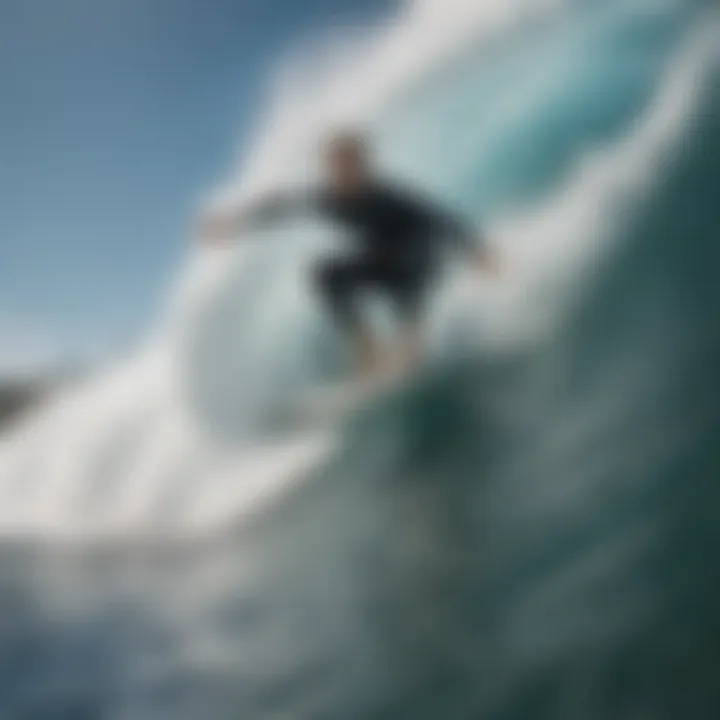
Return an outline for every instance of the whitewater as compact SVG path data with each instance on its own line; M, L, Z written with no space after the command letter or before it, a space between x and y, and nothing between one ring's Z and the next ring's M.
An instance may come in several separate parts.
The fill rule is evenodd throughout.
M369 129L386 172L425 188L478 222L506 260L503 277L482 282L459 263L449 265L431 306L428 367L406 387L327 427L279 428L267 422L286 398L342 377L348 369L341 345L305 283L311 261L339 240L330 228L306 224L240 237L231 252L195 247L138 351L37 407L0 440L0 715L10 718L328 720L631 720L713 720L719 716L720 580L716 559L720 543L720 375L719 205L720 171L720 11L716 2L681 0L512 1L416 0L377 26L333 32L281 62L242 158L197 204L202 207L238 202L315 175L314 152L326 128L349 124Z

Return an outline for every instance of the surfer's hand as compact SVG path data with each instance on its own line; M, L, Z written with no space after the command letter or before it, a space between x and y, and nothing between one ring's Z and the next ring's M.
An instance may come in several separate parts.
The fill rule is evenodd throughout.
M198 223L197 234L199 241L204 244L215 245L221 245L226 243L232 235L236 224L234 217L228 213L220 212L213 212L202 214Z
M484 274L498 277L502 275L503 271L503 265L499 253L493 247L485 246L476 253L474 265L477 269Z

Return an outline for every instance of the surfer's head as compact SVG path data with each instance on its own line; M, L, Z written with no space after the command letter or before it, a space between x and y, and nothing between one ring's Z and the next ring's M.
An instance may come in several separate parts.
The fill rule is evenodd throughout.
M350 131L342 131L331 134L326 141L324 149L324 158L325 168L329 183L333 188L342 192L352 192L363 187L370 178L370 162L368 142L366 137L359 133Z

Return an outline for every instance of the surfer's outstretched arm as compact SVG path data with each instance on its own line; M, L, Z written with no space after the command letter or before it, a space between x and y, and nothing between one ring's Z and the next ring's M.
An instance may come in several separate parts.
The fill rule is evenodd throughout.
M201 240L215 242L228 240L238 233L250 229L262 229L284 220L312 214L318 205L318 193L311 190L291 190L269 194L246 204L225 209L208 212L201 215L199 234Z
M504 265L501 255L493 244L490 243L485 233L481 230L475 228L471 234L466 234L460 238L460 243L465 251L466 255L474 267L483 273L497 276L502 274Z
M470 220L426 197L402 193L395 193L393 200L403 209L406 216L419 227L439 242L452 244L476 267L485 273L498 274L501 268L500 258L497 252L488 241L484 233Z
M430 206L429 213L429 221L438 237L443 237L456 245L470 261L473 265L483 272L495 275L499 274L502 268L502 263L498 252L489 242L484 232L475 225L465 219L437 207Z

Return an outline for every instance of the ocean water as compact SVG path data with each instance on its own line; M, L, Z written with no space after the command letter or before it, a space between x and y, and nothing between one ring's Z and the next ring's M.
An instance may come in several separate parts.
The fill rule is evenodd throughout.
M345 120L370 125L387 172L421 183L474 216L501 250L508 266L500 280L482 282L451 262L431 307L429 367L411 383L331 427L278 429L269 420L284 398L342 375L346 359L303 280L309 261L334 239L326 227L285 227L225 254L197 252L137 355L52 401L3 438L0 450L0 718L485 719L717 718L720 711L717 564L720 460L718 242L720 167L720 18L716 3L673 0L478 3L446 0L411 4L395 22L309 52L278 74L277 87L245 166L231 174L205 202L225 203L315 171L310 160L318 130Z

